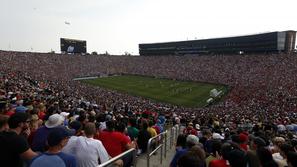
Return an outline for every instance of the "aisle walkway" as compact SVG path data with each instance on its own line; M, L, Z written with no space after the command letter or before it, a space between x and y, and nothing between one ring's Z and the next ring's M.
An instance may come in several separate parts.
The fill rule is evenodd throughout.
M150 159L150 167L169 167L169 165L175 153L175 149L173 148L167 150L167 155L165 159L163 155L163 161L161 165L160 160L160 151L158 151L156 155L153 155ZM146 155L142 155L137 158L137 167L147 167L147 155L145 154Z
M170 142L169 138L167 142L166 153L166 159L164 156L164 151L163 149L163 154L162 165L161 163L161 159L160 157L161 153L161 149L159 149L155 155L151 156L150 161L150 166L148 167L169 167L169 165L175 153L175 145L173 144L170 150ZM143 154L138 157L137 158L137 167L147 167L147 154ZM168 130L169 136L172 135L169 133L171 133L169 129ZM173 141L174 144L177 141ZM166 148L164 147L163 147L164 149Z

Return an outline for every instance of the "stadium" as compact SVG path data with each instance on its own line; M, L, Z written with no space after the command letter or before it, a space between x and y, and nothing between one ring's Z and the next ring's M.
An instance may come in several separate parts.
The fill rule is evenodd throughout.
M8 133L16 132L14 139L26 142L20 147L27 153L18 155L25 159L33 159L29 166L40 166L52 153L63 160L67 158L70 164L76 162L78 166L85 166L93 148L100 152L94 164L104 166L109 163L119 166L150 166L150 163L156 163L160 166L167 166L166 162L162 162L162 157L172 166L189 162L187 158L198 158L192 161L204 166L207 158L217 151L221 158L209 162L210 166L221 160L228 161L232 166L252 166L252 150L255 158L268 154L272 158L268 160L259 159L256 166L263 163L280 164L272 155L281 152L283 162L294 163L296 155L297 127L297 55L295 51L296 31L282 31L245 36L187 41L146 44L139 44L140 56L86 55L86 41L61 38L61 54L5 51L0 51L0 97L1 125L0 146L10 154L1 154L1 163L11 162L10 166L18 166L23 163L22 159L12 162L14 153L7 151L9 147L7 143ZM196 149L200 152L199 156L187 150ZM91 148L81 144L87 141L93 144ZM175 150L183 152L183 156L177 157ZM47 159L47 163L54 164L54 160ZM26 136L26 140L20 139L18 135ZM213 147L214 143L218 143L219 148ZM176 149L172 149L175 142ZM36 152L43 153L38 156ZM226 150L221 152L221 148ZM236 161L234 157L241 161Z
M147 56L154 55L174 55L197 54L232 54L255 53L275 53L284 52L288 53L294 51L295 47L296 35L296 31L290 31L272 32L266 33L256 34L241 36L229 37L209 39L198 40L194 40L171 42L160 43L144 44L139 44L139 51L140 55Z

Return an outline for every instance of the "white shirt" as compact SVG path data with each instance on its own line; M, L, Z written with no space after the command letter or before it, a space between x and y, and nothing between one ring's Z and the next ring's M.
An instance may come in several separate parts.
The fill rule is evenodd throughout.
M288 166L286 159L283 158L280 154L281 153L276 153L272 154L272 156L275 162L277 163L279 167L283 167Z
M105 162L109 160L109 156L106 150L101 141L92 138L88 138L84 136L72 136L69 140L67 144L63 149L62 152L74 155L76 157L77 163L77 167L95 167L99 164L98 160L99 158L101 163Z

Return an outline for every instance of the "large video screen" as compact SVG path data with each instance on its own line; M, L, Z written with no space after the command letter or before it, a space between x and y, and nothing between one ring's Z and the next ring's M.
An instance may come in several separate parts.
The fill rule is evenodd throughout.
M86 53L87 49L86 48L86 41L82 40L70 39L64 38L60 38L60 42L61 50L62 54L63 52L66 53Z

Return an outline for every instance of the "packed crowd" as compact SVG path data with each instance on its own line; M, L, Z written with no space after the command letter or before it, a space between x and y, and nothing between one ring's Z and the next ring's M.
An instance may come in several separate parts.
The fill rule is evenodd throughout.
M152 137L163 131L166 121L185 126L184 132L177 141L177 151L170 166L189 166L188 162L196 162L202 166L206 165L213 167L223 164L227 166L241 166L237 163L242 157L241 165L258 166L267 166L266 162L270 161L268 166L283 166L294 165L296 157L297 105L297 59L296 55L279 54L275 55L252 55L230 56L223 55L207 56L187 56L183 57L171 56L149 57L109 56L88 56L12 52L0 51L0 134L0 162L6 166L22 166L25 161L28 166L57 166L61 164L68 166L95 166L121 153L130 148L137 148L139 154L146 152L147 141ZM108 75L114 74L131 74L224 84L230 86L230 93L224 97L223 101L206 108L188 108L150 101L150 100L96 87L88 86L72 79L78 77ZM127 156L116 162L114 166L131 166L131 157Z

